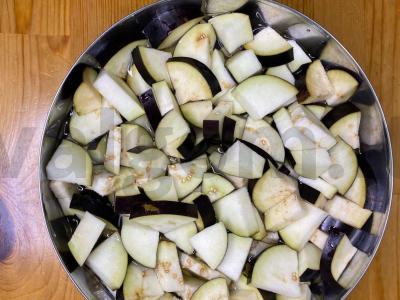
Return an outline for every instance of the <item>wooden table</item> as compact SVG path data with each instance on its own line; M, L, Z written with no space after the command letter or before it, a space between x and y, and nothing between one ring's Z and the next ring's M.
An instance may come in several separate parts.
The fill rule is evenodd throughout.
M0 217L0 299L83 299L61 267L52 246L43 219L39 196L37 171L41 133L52 98L70 66L84 49L103 31L117 20L151 1L145 0L14 0L0 0ZM301 11L321 24L337 37L354 56L366 72L381 99L387 119L392 130L392 140L395 156L399 155L400 145L399 129L400 105L400 1L392 0L286 0L281 2ZM400 300L400 243L399 232L400 210L399 199L400 185L397 184L388 228L378 254L368 272L350 298L363 300L374 299ZM400 165L395 161L397 170Z

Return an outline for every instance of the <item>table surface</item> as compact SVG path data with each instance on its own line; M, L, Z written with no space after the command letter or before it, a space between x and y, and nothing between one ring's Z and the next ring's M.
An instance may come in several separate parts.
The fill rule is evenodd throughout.
M134 10L153 1L135 0L0 0L0 227L0 299L83 299L68 277L56 257L43 220L39 195L37 173L41 133L54 94L69 68L82 51L102 32L113 23ZM399 154L400 140L398 133L400 110L400 1L392 0L286 0L281 2L301 11L321 24L342 42L364 69L380 97L391 131L395 157ZM377 255L367 273L349 299L400 299L400 250L399 225L400 210L399 199L400 185L396 184L392 210L386 233ZM400 166L396 159L395 170Z

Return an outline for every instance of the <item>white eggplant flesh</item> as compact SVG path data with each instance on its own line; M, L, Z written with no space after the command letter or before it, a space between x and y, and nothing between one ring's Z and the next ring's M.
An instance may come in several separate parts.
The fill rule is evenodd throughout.
M312 293L308 284L304 283L300 284L301 294L299 297L289 297L277 294L276 296L276 300L311 300L312 298Z
M338 191L336 187L328 183L322 179L321 178L313 179L308 178L299 176L298 179L300 182L313 188L317 190L323 194L326 198L331 199L337 192Z
M80 146L68 140L63 140L56 150L46 166L47 180L55 180L89 186L92 181L92 162L90 157L86 151Z
M121 239L118 233L114 233L92 251L86 262L87 266L99 277L106 286L112 290L118 290L122 285L125 277L128 264L128 255L122 244Z
M211 23L215 30L218 38L224 46L225 49L231 54L241 46L253 40L253 34L252 30L249 16L241 13L231 13L215 17L209 20L209 23Z
M184 253L180 253L179 256L182 269L186 270L200 278L204 279L205 280L211 280L217 278L224 278L223 274L211 268L205 263L199 259L193 256L190 256Z
M236 83L229 72L226 68L225 65L225 58L223 54L220 50L216 49L214 49L211 58L211 69L214 74L218 80L222 91L228 90L236 86Z
M224 90L217 94L212 100L215 105L219 105L217 104L222 101L232 102L232 113L235 114L242 114L246 112L245 110L237 100L232 94L234 88L232 88L230 89Z
M174 230L165 233L165 237L176 244L176 246L188 254L193 254L194 250L190 243L190 239L198 232L196 225L194 222L180 226Z
M222 135L223 124L225 116L228 116L232 114L232 111L233 103L229 101L219 101L217 105L215 107L206 117L203 121L203 128L210 122L218 122L218 127L219 137L223 136Z
M71 117L69 125L70 133L72 138L81 144L85 145L104 134L116 126L122 123L122 120L120 116L114 109L108 108L102 108L98 110L81 116L75 113Z
M203 19L202 15L201 17L195 18L184 23L179 26L170 32L163 42L159 45L158 49L167 49L176 45L177 42L194 26L199 23L203 20Z
M296 251L300 251L306 244L309 240L312 235L322 222L327 216L327 213L320 209L305 201L304 200L303 205L305 212L303 217L287 226L279 231L280 236L287 245Z
M293 73L299 70L301 66L311 63L312 61L310 58L298 44L296 41L292 40L288 40L288 43L293 47L293 51L294 59L288 64L289 70Z
M89 147L87 151L92 160L93 164L103 164L104 162L106 152L107 142L107 135L104 135L100 140L96 146L96 148L91 150L90 151Z
M326 149L320 148L315 149L307 149L303 150L291 151L291 153L296 163L295 168L296 173L304 177L310 178L314 179L320 176L329 183L333 184L321 175L329 171L330 167L335 164L329 153Z
M177 292L183 290L183 277L180 265L179 260L177 249L175 244L171 242L167 241L161 241L158 248L157 255L157 265L155 270L158 278L162 287L165 292Z
M296 180L291 177L284 174L280 172L271 166L269 170L259 179L254 187L252 194L252 198L255 205L259 211L264 212L281 202L289 197L298 193L298 185Z
M192 161L184 163L171 165L168 166L168 173L173 179L173 180L179 200L180 199L185 197L195 190L196 187L200 185L202 181L203 175L208 169L208 162L207 158L201 158L201 157Z
M77 89L74 94L73 99L73 103L74 109L79 115L83 115L97 110L102 107L102 97L98 91L89 83L85 82L82 82Z
M345 194L349 189L353 183L356 177L358 169L358 162L357 157L352 148L341 139L333 148L328 151L332 161L332 166L325 172L320 177L337 188L340 194Z
M255 54L253 50L244 50L237 53L231 57L226 61L226 66L237 82L241 82L250 77L258 73L262 70L262 66L260 62Z
M342 139L354 149L360 149L360 141L359 132L361 121L361 112L354 112L340 119L332 125L329 129L334 136L338 136Z
M287 66L288 65L280 65L282 66L272 67L268 68L266 75L270 75L275 76L287 81L288 82L293 85L295 84L295 79L293 75Z
M226 275L230 279L234 281L238 280L240 276L250 250L252 242L252 239L238 236L234 234L230 233L228 236L228 244L226 252L224 258L217 268L217 270Z
M139 96L151 89L151 86L144 80L142 76L139 72L136 66L136 65L133 64L130 68L128 72L127 83L128 85L136 95L137 96Z
M200 279L194 277L188 276L184 276L184 290L177 293L181 298L183 300L190 300L192 297L194 293L200 286L204 284L204 281Z
M247 112L254 119L261 119L267 115L279 109L287 103L287 101L296 96L298 92L297 88L281 78L269 75L258 75L247 79L238 85L233 92L233 95Z
M81 217L83 217L84 212L80 210L70 208L70 205L73 195L78 192L78 191L75 185L71 183L60 181L53 180L49 182L49 187L52 192L60 205L64 215L66 216L70 216L77 215L81 220Z
M321 250L323 250L328 239L328 234L318 229L313 233L313 234L310 239L311 240L309 241Z
M98 165L93 167L93 178L92 183L90 187L90 189L102 196L106 196L112 194L117 188L117 177L113 174L109 172L105 169L103 165Z
M195 126L199 128L203 128L203 122L212 111L213 110L213 106L211 101L210 100L207 100L203 101L199 101L189 102L182 105L181 105L180 109L181 109L183 115L188 122Z
M235 11L242 7L243 6L249 1L247 0L226 0L222 1L218 0L207 0L202 8L204 13L211 15L215 15L222 14Z
M315 270L319 270L320 268L320 262L322 254L322 250L313 244L309 242L298 252L299 266L299 273L300 277L307 269Z
M121 148L121 139L122 141L121 132L121 127L115 127L115 128L109 131L107 142L106 153L104 161L104 166L106 170L116 175L118 175L120 171Z
M250 237L258 232L258 225L255 214L254 207L251 201L247 188L241 188L224 197L213 203L213 206L218 220L224 223L225 227L234 234L244 237Z
M151 200L156 201L178 201L178 197L172 177L168 176L162 176L153 179L143 184L142 187L145 193Z
M265 211L264 215L264 219L266 230L271 231L276 231L280 230L302 218L306 213L304 205L297 195L293 194L274 206Z
M260 289L273 292L279 294L289 297L299 297L301 294L298 271L298 258L296 252L285 245L279 245L267 249L257 260L254 266L253 272L251 280L251 284Z
M211 24L205 23L200 23L191 28L179 41L176 46L174 52L174 57L189 57L197 60L209 67L211 67L211 52L215 45L216 41L216 35L214 30Z
M143 281L144 275L143 275L145 268L133 262L128 265L128 266L126 275L124 280L123 287L123 295L125 300L141 300L143 292Z
M209 281L205 283L200 287L199 287L193 295L191 299L192 300L207 300L214 299L223 300L227 300L229 299L229 295L228 286L226 280L223 278L218 278Z
M306 75L306 83L307 89L310 95L309 99L306 100L306 103L312 103L324 101L334 94L334 89L322 64L320 60L316 60L311 63L307 70Z
M166 115L169 111L174 110L178 111L179 113L179 106L176 100L175 96L172 92L166 81L161 81L153 84L152 86L155 102L156 100L157 105L162 116Z
M371 215L372 211L362 208L353 202L342 197L337 194L335 197L327 202L324 208L326 212L330 214L333 217L339 220L348 225L361 229Z
M336 69L327 71L327 75L329 80L333 87L334 93L332 96L327 99L327 104L333 106L343 103L349 100L353 95L356 91L359 85L358 81L351 75L347 71Z
M234 291L241 291L250 292L256 295L256 296L255 300L262 300L265 298L261 295L260 291L251 284L246 276L242 274L239 279L231 284L231 289L232 289L231 293ZM243 298L246 300L246 299L250 300L248 298Z
M136 96L125 82L120 78L111 74L109 74L105 71L102 71L98 76L96 80L93 85L102 95L125 119L129 121L133 120L137 118L145 113L143 109Z
M153 140L149 133L142 127L138 125L132 124L123 124L119 127L121 127L121 151L126 152L137 147L153 147Z
M133 220L129 220L128 218L124 218L122 227L121 232L121 236L122 242L126 250L131 257L136 261L145 267L154 268L156 267L157 250L159 243L159 232L158 232L147 226L142 225L138 223Z
M267 236L267 232L265 228L264 222L261 216L256 207L253 207L254 212L256 221L257 221L258 227L258 232L252 236L253 239L261 241L262 240Z
M249 117L246 123L243 134L243 140L247 141L259 147L272 156L273 159L278 162L284 162L285 152L282 140L279 135L273 127L264 120L254 120Z
M190 243L196 252L196 255L209 265L212 269L216 269L223 259L226 252L227 246L227 233L224 224L221 222L213 225L205 229L198 233L190 239Z
M223 155L219 163L218 167L221 171L230 175L244 178L251 179L260 178L262 175L264 166L266 162L264 158L245 145L239 141L236 141Z
M155 299L159 299L160 297L164 295L164 291L161 285L156 273L154 269L150 268L146 268L143 272L142 296L143 298L140 299L147 299L147 297L154 297Z
M337 247L332 259L331 266L331 272L333 276L333 278L338 282L339 278L349 263L356 253L358 249L354 247L346 235L343 235L343 236Z
M73 256L80 266L84 266L83 265L90 254L97 241L106 225L105 223L93 215L86 211L82 218L80 221L78 226L75 230L69 242L68 241L68 246Z
M156 130L155 135L155 141L158 148L161 149L165 147L169 144L182 137L190 133L190 129L187 123L180 113L174 110L169 111L161 120Z
M221 176L217 174L211 173L206 173L203 175L202 188L202 193L208 196L211 202L214 202L227 195L232 192L235 188L228 180Z
M355 179L353 183L349 189L344 195L345 198L357 204L361 207L363 208L365 204L366 200L367 192L367 187L365 178L361 168L358 168L357 174Z

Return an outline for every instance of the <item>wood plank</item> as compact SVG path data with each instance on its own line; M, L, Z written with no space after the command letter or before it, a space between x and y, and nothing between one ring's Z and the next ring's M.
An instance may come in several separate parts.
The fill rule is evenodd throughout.
M37 167L41 131L53 96L67 71L76 58L96 37L113 23L134 10L153 1L149 0L128 1L124 0L0 0L0 89L0 171L0 299L83 299L62 268L52 247L43 219L39 197ZM400 139L397 128L400 121L400 60L397 54L400 50L400 0L282 0L281 2L301 11L321 24L339 39L363 67L380 97L388 122L392 129L392 143L396 156L400 148ZM367 273L349 298L355 300L400 299L400 242L398 238L400 217L400 182L396 172L395 196L389 224L378 254ZM400 160L395 160L395 170L400 169Z

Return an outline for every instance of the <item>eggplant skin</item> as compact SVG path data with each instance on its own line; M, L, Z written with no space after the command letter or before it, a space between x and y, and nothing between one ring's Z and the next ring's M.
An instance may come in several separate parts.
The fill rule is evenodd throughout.
M213 73L206 65L199 61L192 58L186 57L172 57L174 58L170 58L167 62L178 62L185 63L190 65L198 71L204 78L207 82L210 88L212 93L214 96L220 92L221 92L221 88L218 81L216 77Z
M204 195L200 195L199 197L194 200L194 204L195 204L199 212L205 228L213 225L217 222L215 212L212 204L208 196Z
M329 128L339 120L344 117L352 113L358 112L360 111L355 105L350 102L345 102L335 107L321 120L324 125L328 128Z
M138 217L153 215L162 215L166 214L171 215L179 215L186 216L194 218L198 218L198 211L195 205L180 202L162 201L153 201L149 202L134 204L130 213L130 219Z
M294 55L293 48L290 49L286 51L275 55L267 56L257 56L257 57L263 66L268 68L269 67L274 67L283 65L293 61L294 57Z
M154 131L156 130L162 118L161 112L160 111L155 100L155 98L152 89L150 89L138 97L143 106L149 121Z

